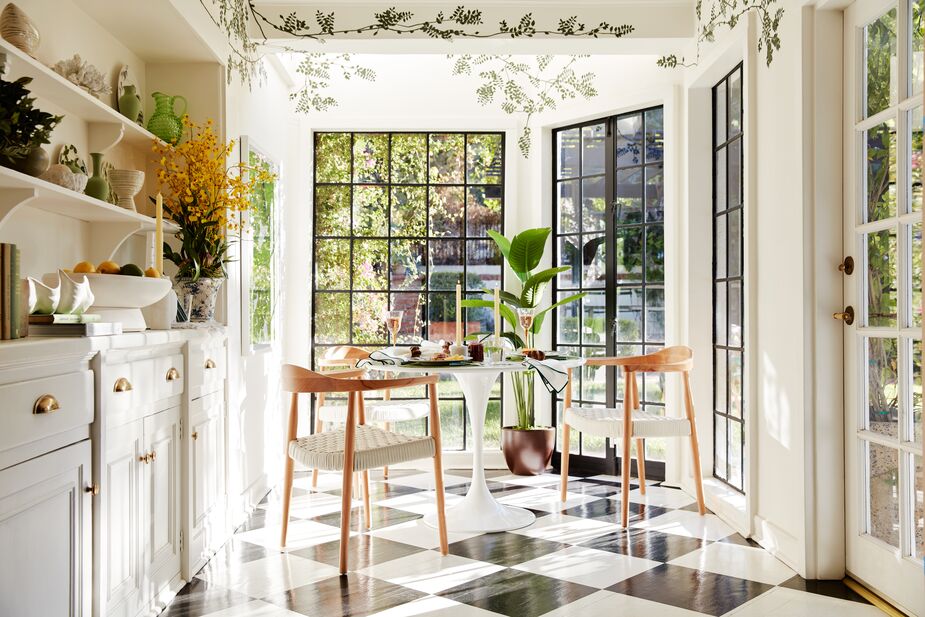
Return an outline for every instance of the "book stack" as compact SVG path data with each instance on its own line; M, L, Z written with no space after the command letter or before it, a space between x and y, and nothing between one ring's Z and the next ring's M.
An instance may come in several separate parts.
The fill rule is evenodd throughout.
M29 317L29 336L73 337L118 335L122 333L122 323L101 322L100 315L90 314L79 315L63 314L54 314L52 315L33 315Z
M4 340L17 339L23 337L22 326L22 285L20 279L20 252L16 245L8 243L0 243L0 339Z

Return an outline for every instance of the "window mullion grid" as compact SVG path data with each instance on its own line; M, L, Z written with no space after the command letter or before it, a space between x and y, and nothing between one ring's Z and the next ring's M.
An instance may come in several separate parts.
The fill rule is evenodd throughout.
M351 132L350 137L350 200L349 204L350 212L350 227L349 231L350 239L349 244L350 248L349 255L350 259L349 264L349 305L348 309L349 329L349 344L353 345L353 303L354 281L354 245L356 241L354 231L355 224L354 217L354 188L353 175L355 163L354 159L355 133Z
M604 168L605 172L605 194L609 202L609 207L605 207L605 252L606 256L605 269L605 355L613 357L616 352L615 342L618 316L617 307L616 262L616 223L615 219L616 209L616 166L615 153L616 117L607 118L606 125ZM616 373L616 367L609 366L604 368L605 374L605 404L609 407L616 407L616 381L619 377ZM605 461L615 461L615 447L610 438L605 438Z

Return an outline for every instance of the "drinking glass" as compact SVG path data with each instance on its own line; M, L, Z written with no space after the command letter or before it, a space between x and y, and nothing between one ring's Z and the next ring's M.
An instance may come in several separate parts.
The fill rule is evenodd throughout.
M489 365L502 363L504 359L504 353L503 338L491 336L484 340L484 362Z
M403 310L390 310L386 312L385 319L386 325L391 337L391 343L393 347L397 344L397 335L400 330L403 316Z
M532 335L530 334L530 330L534 322L535 314L535 308L517 308L517 312L520 325L524 331L524 343L526 348L532 348Z

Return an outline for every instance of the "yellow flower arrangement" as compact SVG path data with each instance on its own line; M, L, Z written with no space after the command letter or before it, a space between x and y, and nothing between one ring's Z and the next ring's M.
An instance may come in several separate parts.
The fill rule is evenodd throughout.
M190 135L188 140L173 147L156 139L152 149L157 157L157 177L163 196L164 216L178 224L180 230L174 235L181 243L180 251L175 251L165 242L163 248L164 256L178 266L177 278L222 278L226 276L225 264L231 261L228 256L229 237L239 234L243 227L243 215L251 206L251 196L259 185L273 180L273 175L264 170L239 163L229 164L228 159L234 148L234 140L222 144L213 130L213 121L209 120L204 124L196 124L184 115L183 122Z

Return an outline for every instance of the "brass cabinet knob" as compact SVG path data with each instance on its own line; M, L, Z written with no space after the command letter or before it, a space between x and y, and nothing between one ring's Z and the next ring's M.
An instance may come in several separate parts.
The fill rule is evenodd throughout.
M152 461L156 460L156 451L153 451L149 453L150 460Z
M132 384L124 377L120 377L115 383L113 388L113 392L119 393L133 390Z
M166 377L166 381L175 381L180 379L180 373L176 368L172 367L167 372Z
M194 441L198 439L198 433L199 432L195 431L191 433L191 437Z
M845 306L845 310L841 312L837 312L833 313L833 318L837 320L841 320L847 325L853 324L855 317L855 312L852 306Z
M35 402L33 408L33 414L38 415L52 413L60 409L60 405L57 399L52 394L46 394L39 397Z
M146 453L144 455L140 455L138 458L139 461L144 463L147 464L150 462L151 458L150 459L150 454Z
M100 490L99 485L95 483L84 488L85 492L93 495L94 496L98 495Z
M207 359L204 366L205 369L214 369L217 367L216 366L215 362L211 359Z

